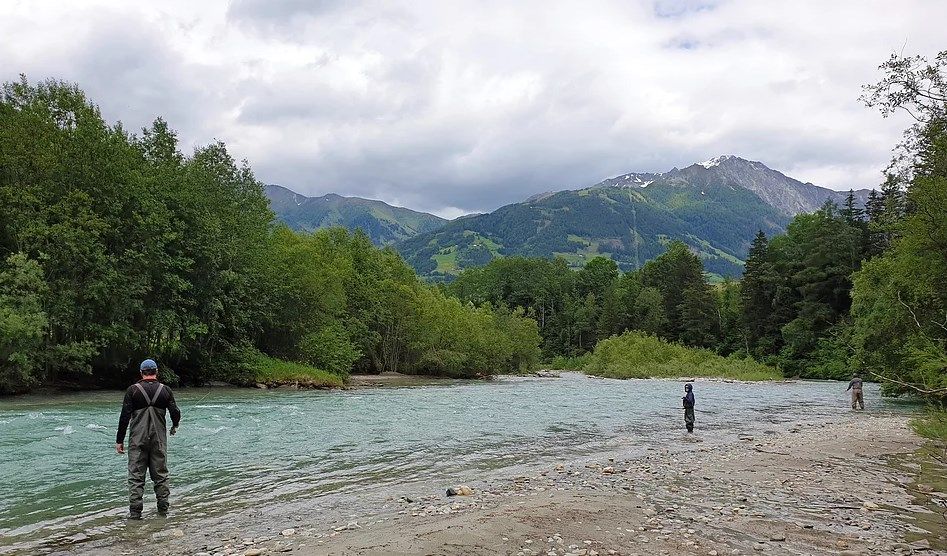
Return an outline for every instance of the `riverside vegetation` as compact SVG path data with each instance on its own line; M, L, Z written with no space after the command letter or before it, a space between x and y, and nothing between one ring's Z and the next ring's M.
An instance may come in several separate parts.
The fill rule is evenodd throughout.
M161 118L137 135L104 121L97 107L74 85L52 80L32 85L25 78L3 85L0 104L0 392L21 392L40 385L66 382L84 387L125 385L135 374L136 362L147 356L162 362L162 381L200 383L216 378L240 383L300 382L315 386L339 386L350 371L374 372L389 371L466 376L519 371L534 366L539 358L537 326L518 309L465 304L422 282L394 251L376 248L364 234L332 229L305 235L277 224L250 166L237 163L220 141L194 150L189 156L180 152L176 135Z

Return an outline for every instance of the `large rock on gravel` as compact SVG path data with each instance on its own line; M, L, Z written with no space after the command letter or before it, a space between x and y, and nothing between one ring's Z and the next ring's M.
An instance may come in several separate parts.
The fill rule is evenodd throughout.
M473 489L466 485L459 485L457 486L448 488L446 493L448 497L457 496L469 496L474 494Z

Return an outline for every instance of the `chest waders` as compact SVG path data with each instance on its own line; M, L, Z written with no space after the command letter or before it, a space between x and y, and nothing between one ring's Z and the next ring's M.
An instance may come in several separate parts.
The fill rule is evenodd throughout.
M695 421L695 408L692 406L684 409L684 415L685 425L688 432L693 432Z
M164 385L159 383L152 399L140 383L135 383L148 405L132 414L130 422L130 432L128 454L128 480L130 513L140 515L143 508L143 496L146 470L150 473L156 495L158 512L163 513L168 511L170 491L168 483L168 475L166 449L167 444L165 414L163 410L155 407L154 403L164 389Z

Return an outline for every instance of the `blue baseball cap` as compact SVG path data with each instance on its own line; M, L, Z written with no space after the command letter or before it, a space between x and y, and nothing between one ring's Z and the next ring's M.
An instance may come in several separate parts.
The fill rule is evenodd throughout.
M158 366L156 362L151 359L145 359L140 365L140 371L143 372L147 370L157 370Z

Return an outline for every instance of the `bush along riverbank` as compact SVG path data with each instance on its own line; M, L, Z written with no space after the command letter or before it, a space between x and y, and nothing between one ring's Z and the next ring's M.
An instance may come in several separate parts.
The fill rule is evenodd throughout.
M342 388L346 386L348 376L325 371L308 365L273 358L260 353L250 353L230 369L232 373L225 381L238 386L261 387L269 387L290 386L304 388Z
M784 378L777 369L747 358L723 357L709 350L690 348L668 342L654 336L633 332L627 332L599 342L580 370L592 375L613 378L676 378L685 377L724 378L749 381L778 380Z

